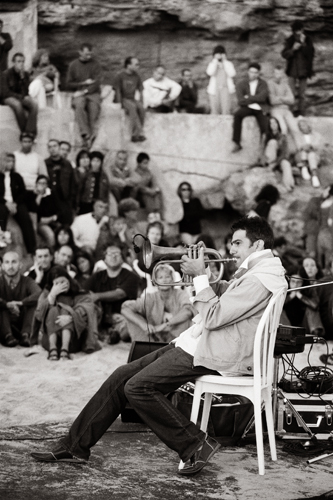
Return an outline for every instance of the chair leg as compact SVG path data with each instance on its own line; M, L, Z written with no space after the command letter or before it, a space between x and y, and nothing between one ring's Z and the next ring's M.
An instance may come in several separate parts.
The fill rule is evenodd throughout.
M262 418L262 414L261 403L259 398L255 398L254 405L255 429L256 439L257 453L258 461L259 475L264 475L265 470L264 467L264 450L263 441Z
M273 461L277 461L276 443L275 439L274 420L272 408L272 400L270 394L266 395L264 399L265 403L265 411L267 427L269 441L271 457Z
M205 393L205 397L204 402L202 414L201 423L200 429L205 432L206 432L208 424L208 422L211 406L212 397L212 393Z

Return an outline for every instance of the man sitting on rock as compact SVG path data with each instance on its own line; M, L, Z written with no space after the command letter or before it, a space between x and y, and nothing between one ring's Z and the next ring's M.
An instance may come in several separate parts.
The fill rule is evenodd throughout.
M155 70L152 77L143 82L144 91L143 92L144 106L149 111L161 113L168 113L173 111L178 97L182 89L181 85L165 76L166 71L163 66L158 66Z
M29 341L32 325L33 316L38 298L41 292L41 288L30 278L21 275L22 264L20 260L19 255L15 252L8 252L3 255L2 272L0 279L0 339L3 344L8 347L13 347L19 344L25 347L29 347L30 343Z
M74 221L71 227L73 234L75 245L80 248L83 248L91 254L95 251L97 242L100 232L101 226L108 222L108 217L106 216L108 204L101 200L95 200L92 212L77 216Z

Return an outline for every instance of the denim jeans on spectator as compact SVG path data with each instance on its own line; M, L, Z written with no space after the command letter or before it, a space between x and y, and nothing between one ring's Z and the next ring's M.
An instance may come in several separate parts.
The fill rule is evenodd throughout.
M166 395L175 390L185 383L201 375L218 373L202 366L193 367L193 357L180 348L175 348L173 343L164 347L126 365L120 367L114 371L88 403L72 425L67 436L59 441L60 447L65 448L75 456L85 459L89 458L91 448L103 435L125 407L127 400L142 419L167 446L177 452L184 462L189 459L205 439L205 433L200 430L198 426L191 422L167 399Z

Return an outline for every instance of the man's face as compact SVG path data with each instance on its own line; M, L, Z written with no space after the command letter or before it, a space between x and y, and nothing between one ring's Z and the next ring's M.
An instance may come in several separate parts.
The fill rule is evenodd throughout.
M252 243L246 235L246 230L238 230L233 234L231 244L230 253L233 257L237 259L236 265L239 267L244 261L248 256L257 251L257 242Z
M248 71L249 80L252 81L257 80L259 76L259 70L253 67L250 67Z
M105 263L109 269L115 271L121 268L123 261L121 251L118 247L114 246L111 246L106 249L105 257L104 259Z
M157 227L151 227L147 235L148 238L152 244L158 245L161 239L162 235L161 230Z
M105 202L99 200L94 203L94 208L93 212L98 222L106 214L108 206Z
M86 62L90 60L91 60L92 56L92 52L88 47L84 47L83 49L79 51L79 59L82 61Z
M52 256L49 250L47 249L37 249L36 251L35 258L35 262L37 266L40 270L46 271L46 270L50 269L52 260Z
M37 194L42 195L44 195L48 186L48 182L46 179L42 178L36 182L36 190Z
M172 272L162 268L157 270L156 275L156 280L159 284L160 283L164 285L158 285L159 290L164 291L168 290L172 287L170 285L173 281Z
M156 68L153 74L153 79L154 77L155 81L160 81L164 78L165 74L165 72L164 68L160 67Z
M133 72L137 72L139 69L139 60L137 58L133 58L130 65L127 67Z
M3 260L2 268L4 275L11 278L16 277L19 273L21 269L21 263L18 254L14 252L9 252L4 255Z
M275 68L274 71L274 79L278 82L279 82L283 79L284 75L284 73L283 69L281 69Z
M26 154L30 153L32 149L33 142L31 138L25 137L23 137L21 141L21 151Z
M14 71L18 73L24 70L24 68L25 58L21 56L17 56L14 61L13 63Z
M65 159L67 159L70 152L70 147L66 144L62 143L64 144L61 144L59 149L60 151L60 155Z
M127 163L127 154L125 153L118 153L116 157L116 162L117 166L121 168L122 169L126 167Z
M56 252L55 253L55 264L65 267L69 264L71 263L73 256L73 252L70 246L63 246Z
M182 76L182 80L186 83L189 83L187 82L191 81L192 77L191 71L188 70L184 72Z
M55 141L50 141L48 144L48 150L51 157L56 157L60 156L60 148L59 143L58 143Z

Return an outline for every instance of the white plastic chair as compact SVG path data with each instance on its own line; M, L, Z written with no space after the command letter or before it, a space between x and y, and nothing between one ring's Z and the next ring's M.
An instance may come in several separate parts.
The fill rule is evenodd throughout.
M191 422L197 422L202 394L205 393L204 403L200 428L206 433L212 398L212 394L231 394L244 396L251 400L254 406L255 428L259 473L264 476L264 455L262 421L262 402L264 402L271 456L273 461L277 460L272 403L272 390L274 357L273 358L276 335L287 289L282 289L271 298L258 325L255 337L253 357L254 371L253 376L226 377L211 375L202 376L196 379L191 415ZM179 467L181 470L184 465L181 460Z

